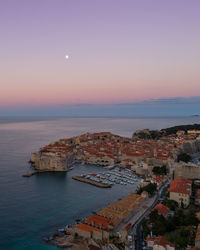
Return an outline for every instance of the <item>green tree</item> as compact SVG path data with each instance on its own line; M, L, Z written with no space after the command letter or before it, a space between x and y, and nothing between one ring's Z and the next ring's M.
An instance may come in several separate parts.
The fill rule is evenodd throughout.
M158 216L158 211L157 210L153 210L149 215L150 222L155 222L157 219L159 215Z
M79 236L78 233L75 233L74 235L74 239L78 239Z
M152 169L154 170L152 170L155 175L166 175L167 173L167 169L165 165L161 166L163 167L156 166Z
M180 161L186 162L186 163L190 161L192 160L190 159L192 159L190 155L186 153L182 153L180 154L179 154L177 159L178 163Z
M141 188L136 192L139 194L140 194L144 191L148 192L148 193L151 197L155 192L157 189L157 184L153 183L149 183L149 184Z
M186 213L183 219L183 224L186 226L190 226L192 225L197 226L198 224L198 220L196 216L195 212L190 210L188 213Z
M169 207L170 210L175 211L178 207L178 202L174 201L175 200L166 199L165 198L164 203L167 207Z

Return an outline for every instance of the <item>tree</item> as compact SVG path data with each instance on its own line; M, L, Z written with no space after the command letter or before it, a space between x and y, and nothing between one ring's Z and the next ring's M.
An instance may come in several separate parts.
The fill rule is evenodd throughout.
M198 224L198 220L196 216L195 212L190 210L184 217L183 220L184 225L187 226L195 225L196 227Z
M190 159L192 159L190 155L186 153L182 153L180 154L179 154L177 159L178 163L180 161L186 162L186 163L190 161L192 160Z
M140 194L144 191L148 192L148 193L151 197L155 192L157 189L157 184L153 183L149 183L149 184L145 186L140 188L137 192L139 194Z
M167 169L165 165L164 165L161 167L155 166L152 171L154 171L152 172L156 175L166 175L167 173Z
M75 233L74 235L74 239L78 239L79 236L78 233Z
M164 202L164 206L165 204L168 208L169 207L170 210L175 211L178 207L178 202L174 201L175 200L165 199Z
M176 224L174 224L172 218L169 218L166 222L166 231L169 232L174 231L176 228Z
M159 215L158 216L158 211L156 209L154 210L149 214L149 218L151 222L152 222L156 221Z

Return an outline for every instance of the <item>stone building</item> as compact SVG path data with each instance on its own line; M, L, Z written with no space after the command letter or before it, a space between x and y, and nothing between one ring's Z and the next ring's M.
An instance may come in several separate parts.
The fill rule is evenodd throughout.
M159 237L152 238L148 238L146 239L147 243L147 248L153 250L175 250L175 245L171 243L163 236L157 236Z
M200 224L199 224L197 229L195 241L195 247L196 247L200 248Z
M186 207L188 206L190 202L191 190L192 181L182 177L178 178L176 178L172 181L169 189L170 197L171 200L174 200L178 202L179 206L184 205L184 207Z

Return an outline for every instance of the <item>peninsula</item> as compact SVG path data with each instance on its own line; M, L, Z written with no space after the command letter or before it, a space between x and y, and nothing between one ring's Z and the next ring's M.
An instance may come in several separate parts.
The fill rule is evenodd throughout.
M165 224L170 222L170 216L177 218L177 211L181 208L189 211L190 199L193 193L199 194L198 188L200 176L200 132L199 125L194 125L178 126L159 131L141 130L136 131L131 138L128 138L113 134L109 132L87 133L76 137L60 139L59 141L53 142L31 155L31 161L36 172L47 171L67 171L73 163L94 164L107 167L109 170L107 175L115 175L123 180L116 182L120 183L124 181L131 184L131 179L135 173L144 177L139 185L137 185L137 194L132 193L116 202L111 204L96 212L88 218L84 218L72 225L59 229L57 233L52 237L45 238L46 242L55 244L59 247L77 249L90 249L89 247L94 245L98 249L117 249L114 247L121 247L130 249L137 245L137 249L142 249L142 239L140 232L142 229L146 239L146 245L155 244L160 238L164 244L171 247L170 249L175 249L176 239L167 240L165 237L168 229L158 234L156 230L160 228L157 222L162 223L164 228ZM94 174L72 176L73 179L103 188L109 188L112 184L100 182L95 178L88 178ZM149 225L149 220L154 228L152 237L150 238L151 227ZM200 197L195 195L195 204L199 204ZM175 225L169 231L173 232L180 229ZM190 224L194 229L197 223L192 221ZM169 210L172 205L176 206L175 211ZM157 217L151 221L152 217L155 213ZM141 227L144 220L146 227ZM161 220L158 214L163 216ZM194 246L194 240L190 243ZM98 177L99 173L94 175Z
M146 175L151 172L154 166L162 166L164 165L172 169L177 164L178 154L185 153L191 154L200 151L200 144L199 129L198 131L199 125L195 124L196 125L183 126L179 126L158 131L151 131L147 129L141 131L137 131L133 134L132 138L128 138L113 134L109 132L89 133L74 137L61 139L42 148L37 152L31 154L31 162L36 172L47 171L67 171L70 166L71 165L76 162L86 164L95 164L103 166L108 166L115 165L126 168L127 167L132 170L141 175ZM199 175L199 171L193 169L190 175Z

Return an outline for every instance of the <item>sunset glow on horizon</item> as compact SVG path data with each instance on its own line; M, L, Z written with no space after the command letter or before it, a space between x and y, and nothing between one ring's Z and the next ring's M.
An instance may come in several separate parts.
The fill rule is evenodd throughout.
M30 1L21 0L17 1L3 1L0 8L1 40L0 52L1 56L0 69L1 73L0 108L47 106L82 103L103 104L122 103L161 98L200 96L200 52L199 48L200 40L200 1L196 0L189 1L183 0L155 1L131 1L106 0L96 1L92 0L78 1L53 0L45 1L38 0Z

